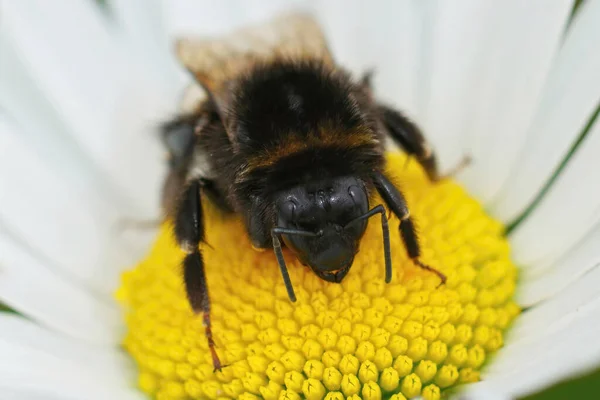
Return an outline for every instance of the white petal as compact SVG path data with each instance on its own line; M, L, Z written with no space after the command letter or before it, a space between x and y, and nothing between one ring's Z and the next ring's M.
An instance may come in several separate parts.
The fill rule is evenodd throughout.
M6 118L0 114L0 216L6 228L23 242L70 276L76 277L84 284L108 293L115 289L121 269L136 261L141 255L139 249L128 245L122 236L118 235L117 225L121 217L105 204L94 197L95 191L86 192L84 188L78 188L66 179L50 165L40 159L32 148L22 141L25 135Z
M86 365L92 370L97 369L100 373L108 368L124 368L130 366L126 355L113 346L103 345L90 345L47 329L18 315L4 313L0 313L0 341L18 347L44 353L50 356L60 358L65 361Z
M597 225L576 247L569 251L549 268L540 274L530 273L535 271L524 270L520 277L520 281L518 289L518 303L523 306L528 307L548 298L551 298L569 286L574 282L600 264L600 250L598 246L600 242L600 225Z
M424 2L406 1L385 2L339 1L314 2L314 9L323 26L334 57L342 67L350 69L357 77L373 69L375 91L379 99L404 111L419 122L420 71L422 66L421 51L423 38L421 35L426 15L426 6Z
M84 289L83 285L58 273L59 269L48 269L49 261L41 262L31 254L34 250L20 245L10 238L0 225L0 301L52 329L92 343L104 343L113 345L119 341L122 331L122 320L118 309L107 297L103 300Z
M0 326L6 326L17 331L8 334L0 333L0 391L4 392L37 395L48 395L44 398L77 399L143 399L142 394L134 388L134 370L128 361L123 358L115 357L111 358L106 356L115 351L110 348L105 349L107 355L101 354L101 349L84 349L79 345L73 345L68 341L55 337L47 337L48 332L15 321L13 317L0 314ZM93 356L86 362L74 354L81 351L91 355L96 352L98 356ZM26 338L19 338L18 333L22 333Z
M282 13L297 11L307 11L313 3L309 0L228 0L217 2L209 0L163 0L163 5L166 15L166 27L169 34L172 38L191 35L196 36L210 36L227 34L232 30L246 25L262 23L275 16Z
M478 197L485 201L491 200L498 192L512 165L516 160L541 94L542 89L570 13L572 0L537 0L524 2L516 0L495 2L491 18L486 21L489 30L482 36L473 38L481 43L480 52L476 58L479 64L471 72L469 100L463 103L466 121L464 138L469 148L474 163L465 172L463 180Z
M550 72L542 98L529 131L529 136L519 159L502 189L502 194L493 202L493 212L506 222L514 219L535 197L567 153L569 148L585 126L598 105L598 95L600 91L600 54L597 50L597 45L600 41L600 2L590 1L583 4L569 27L565 40Z
M473 74L481 62L480 58L485 50L492 51L489 43L493 22L497 17L500 8L506 7L506 2L502 4L476 0L455 2L437 2L431 19L424 27L429 30L431 40L426 49L427 62L429 79L424 80L425 85L421 90L425 93L423 121L419 121L427 138L433 143L440 162L441 169L446 170L456 165L464 155L468 153L469 146L465 138L465 131L472 113L471 109L472 99L477 93L478 87L473 84Z
M121 38L125 40L132 51L138 52L147 58L157 63L163 63L164 71L169 71L166 67L169 57L170 44L165 30L162 4L162 0L109 0L108 5L109 13L117 20L118 28ZM149 68L155 68L157 65L148 65Z
M92 2L54 3L36 1L32 2L2 2L3 26L7 39L19 56L31 81L36 83L69 129L69 133L91 158L128 202L131 212L139 215L155 217L158 213L158 193L163 172L160 145L153 131L156 122L164 118L175 107L172 95L148 79L142 66L128 59L107 29L101 14ZM35 110L30 110L30 118L35 118Z
M106 368L99 372L82 364L65 361L60 358L27 349L17 348L13 345L8 345L0 341L0 349L3 355L0 365L0 390L17 390L21 392L42 393L62 399L96 399L100 400L111 399L142 399L147 398L134 387L135 379L131 374L124 373L118 366L111 366L115 369Z
M167 31L171 37L180 37L190 35L200 35L198 36L224 34L236 27L249 21L244 9L244 1L240 0L231 0L216 2L209 0L163 0L165 10Z
M69 129L57 113L52 104L44 95L43 91L32 81L26 72L25 67L13 46L9 44L5 36L0 35L0 103L3 114L9 115L13 121L17 121L20 128L19 137L24 143L38 154L47 162L56 167L61 175L83 191L91 193L99 201L110 204L112 208L122 210L124 206L123 202L119 201L119 194L115 192L115 188L103 181L102 176L94 165L69 134Z
M598 264L595 264L589 272L584 275L574 283L558 294L524 312L515 322L510 331L510 336L507 342L514 343L530 340L539 336L568 326L570 319L581 309L598 301L598 289L600 286L600 269Z
M170 86L175 95L180 94L181 88L189 79L188 75L176 61L173 55L173 44L167 33L165 6L162 0L109 0L108 4L109 12L118 22L117 31L115 39L121 44L129 55L138 55L145 71L154 73L153 78L158 83L160 82Z
M46 393L41 392L33 393L29 390L18 390L2 388L3 399L6 400L64 400L64 398L56 396L50 396Z
M311 2L307 0L246 0L242 2L242 11L247 17L247 21L258 22L263 21L274 16L294 10L306 10ZM235 7L231 9L235 12Z
M538 274L545 270L556 260L583 238L600 220L600 187L597 183L600 169L600 158L597 153L600 148L600 121L597 121L590 131L577 152L573 155L568 164L544 198L528 217L526 223L520 224L510 237L514 250L515 260L525 268L530 269L530 274Z
M563 379L577 375L597 366L600 361L600 341L597 340L600 335L600 301L596 301L573 311L561 320L558 327L551 327L549 332L540 327L531 326L531 329L538 329L538 334L527 339L507 344L490 365L487 373L483 378L482 386L505 393L513 397L518 397L526 395ZM553 312L548 308L546 312Z
M485 381L480 383L466 385L464 388L464 392L461 392L457 397L458 400L514 400L513 397L494 388L490 388Z

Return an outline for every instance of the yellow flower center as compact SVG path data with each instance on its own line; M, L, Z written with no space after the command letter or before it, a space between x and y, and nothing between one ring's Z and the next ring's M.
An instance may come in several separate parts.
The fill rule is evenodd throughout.
M415 162L407 162L404 155L394 154L388 157L388 167L398 178L418 227L423 250L422 261L448 275L447 284L440 287L438 276L414 265L408 257L397 230L399 221L391 217L390 228L394 274L391 284L385 284L381 229L377 220L370 223L350 272L341 284L324 282L286 253L286 259L298 299L295 304L289 301L274 254L254 251L238 218L222 217L211 205L205 204L207 245L203 245L212 310L213 333L221 361L228 366L215 373L200 316L191 311L184 292L180 264L184 255L175 243L169 226L164 226L149 256L132 270L125 273L118 296L125 306L128 331L123 344L139 366L139 385L143 391L158 399L360 399L409 399L420 395L427 400L439 399L444 391L460 383L477 381L483 362L503 344L502 332L520 311L512 299L518 272L509 257L509 246L503 235L503 225L486 215L480 204L452 180L430 185Z

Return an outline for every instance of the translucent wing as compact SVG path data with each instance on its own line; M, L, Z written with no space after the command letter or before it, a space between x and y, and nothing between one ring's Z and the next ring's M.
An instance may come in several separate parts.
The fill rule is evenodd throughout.
M238 77L254 65L280 60L299 59L319 60L327 64L332 64L333 60L329 51L321 28L313 18L304 14L292 14L279 17L263 24L247 27L237 30L226 36L220 38L204 40L196 38L187 38L177 41L177 54L179 59L188 70L193 73L199 83L212 94L217 96L226 88L227 83Z

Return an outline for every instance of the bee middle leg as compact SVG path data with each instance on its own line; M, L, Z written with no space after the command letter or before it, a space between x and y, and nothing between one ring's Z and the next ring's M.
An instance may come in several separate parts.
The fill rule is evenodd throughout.
M379 108L384 125L393 141L402 148L410 155L415 156L418 162L423 168L431 181L435 182L443 178L440 174L435 153L417 125L398 111L382 105Z
M380 105L379 109L381 113L384 125L393 141L402 148L410 155L414 156L425 171L430 181L436 182L448 177L452 177L461 171L462 169L470 164L471 160L469 156L465 156L454 168L444 174L440 174L436 156L431 146L426 139L417 125L399 112L388 107Z
M183 262L183 275L186 293L190 304L195 313L203 313L203 323L215 370L219 370L223 367L215 349L210 316L210 301L203 258L199 246L200 242L205 242L204 225L201 201L201 190L209 181L198 179L191 182L184 188L174 215L174 231L177 242L187 254Z
M376 189L386 204L391 210L394 215L400 220L399 230L405 246L407 253L414 263L421 268L435 273L441 280L441 284L445 283L447 279L443 273L436 269L427 265L420 261L421 251L419 242L414 223L411 218L409 210L403 195L383 173L376 170L373 174L373 179Z

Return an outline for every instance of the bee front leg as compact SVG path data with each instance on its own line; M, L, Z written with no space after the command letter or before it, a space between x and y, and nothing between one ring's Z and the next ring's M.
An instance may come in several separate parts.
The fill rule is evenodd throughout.
M443 273L436 269L425 264L420 261L421 251L417 234L405 199L403 195L383 173L379 171L375 171L372 176L376 189L388 207L400 221L399 230L408 254L415 264L421 268L435 273L441 280L441 284L445 283L447 278Z
M215 371L223 367L217 354L212 333L210 314L210 303L203 258L198 244L205 240L201 196L201 189L206 183L202 178L191 182L185 187L179 201L174 218L174 232L178 243L187 254L183 263L183 275L186 293L190 304L195 313L203 313L203 323L205 327L205 332Z

